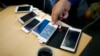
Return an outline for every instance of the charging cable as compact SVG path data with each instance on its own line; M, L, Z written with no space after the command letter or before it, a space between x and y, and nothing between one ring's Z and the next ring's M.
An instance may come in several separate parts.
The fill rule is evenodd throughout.
M98 16L95 20L87 25L82 29L83 31L92 25L97 21L100 19L100 16Z

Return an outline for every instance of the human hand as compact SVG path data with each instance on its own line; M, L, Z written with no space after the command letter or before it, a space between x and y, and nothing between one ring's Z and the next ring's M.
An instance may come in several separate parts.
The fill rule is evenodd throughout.
M67 0L59 0L55 5L52 10L52 16L51 14L52 17L52 21L54 25L58 20L66 19L68 17L68 13L70 9L71 5L69 1Z

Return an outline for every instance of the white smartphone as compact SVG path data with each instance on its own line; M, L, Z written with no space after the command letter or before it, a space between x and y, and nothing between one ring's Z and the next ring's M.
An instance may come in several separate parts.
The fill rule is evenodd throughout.
M36 16L38 15L36 13L32 11L33 12L30 12L27 14L23 16L18 19L20 23L25 24L25 22L29 21L31 19Z
M40 34L46 26L50 21L46 19L42 19L42 22L33 29L32 31L35 35L39 36Z
M39 39L41 39L45 44L47 42L56 30L58 26L59 25L52 25L51 21L43 30L40 34Z
M16 6L15 12L28 12L32 11L33 7L32 5L22 5L20 6Z
M37 25L41 22L41 18L35 17L34 16L33 20L28 23L22 27L22 30L27 33L31 31L29 30L32 30L35 26L36 28L36 24Z
M70 52L75 52L76 50L76 48L78 44L79 40L81 36L81 31L82 33L81 29L71 28L69 28L66 34L60 47L61 48L65 50L72 51Z

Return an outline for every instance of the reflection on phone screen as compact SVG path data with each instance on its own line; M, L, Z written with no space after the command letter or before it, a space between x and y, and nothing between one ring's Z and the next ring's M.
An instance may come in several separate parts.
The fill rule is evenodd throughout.
M65 39L63 43L63 46L69 47L74 49L78 39L80 32L69 30L67 36L66 35Z
M38 19L34 19L24 27L28 30L30 30L31 29L39 23L41 21L36 20Z
M40 37L41 36L47 40L50 39L47 37L50 37L56 29L57 28L52 27L54 26L48 25L47 25L45 29L40 33Z
M21 21L22 20L25 22L30 19L36 16L37 15L33 12L31 12L25 15L26 16L21 17Z
M42 31L46 26L49 22L49 21L45 19L46 20L42 21L43 22L39 24L33 31L34 31L39 34L42 32Z
M19 6L18 11L29 11L30 10L30 6L22 6L24 7L20 7Z

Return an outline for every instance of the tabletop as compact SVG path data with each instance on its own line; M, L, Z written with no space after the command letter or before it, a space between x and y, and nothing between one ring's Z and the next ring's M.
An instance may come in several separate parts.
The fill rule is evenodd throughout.
M76 53L73 53L65 51L49 46L40 44L38 41L38 39L36 35L31 32L27 34L21 30L21 28L23 25L18 22L18 19L22 16L26 14L27 13L17 13L13 12L15 11L15 7L17 6L10 6L8 7L2 11L0 13L0 56L36 56L36 54L39 48L46 46L52 49L54 53L54 56L79 56L80 54L88 44L91 40L92 39L91 36L87 35L88 34L82 33L82 34L78 47ZM48 16L46 17L50 17L50 16L40 10L38 10L39 16L43 18L43 17Z

